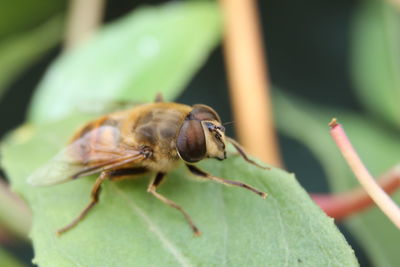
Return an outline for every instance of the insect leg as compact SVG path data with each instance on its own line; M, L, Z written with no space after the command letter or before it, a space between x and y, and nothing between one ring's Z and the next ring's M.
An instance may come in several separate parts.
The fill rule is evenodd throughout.
M55 234L60 235L65 232L69 230L78 224L87 214L94 206L98 202L99 198L99 195L101 191L101 185L108 177L108 176L107 172L102 172L98 178L97 179L92 189L91 196L91 200L87 206L82 210L78 217L75 218L71 223L60 229Z
M189 224L193 231L196 237L197 236L201 235L201 233L198 228L197 228L193 222L193 221L186 211L180 206L171 200L156 192L157 187L158 187L164 178L165 177L165 173L158 172L154 180L149 184L147 191L166 204L180 211L183 215Z
M241 187L251 191L259 195L263 198L266 198L267 194L258 190L251 186L244 183L238 181L234 181L214 176L198 168L193 165L186 164L191 173L199 177L208 179L227 185L229 185Z
M157 102L155 103L160 102L164 102L164 98L161 92L158 92L156 95L154 102Z
M134 168L124 168L113 170L108 172L109 179L112 181L119 181L127 179L132 179L144 174L148 172L148 171L146 168L142 167L138 167Z
M270 170L270 168L265 166L263 166L257 163L249 158L241 145L235 140L229 137L225 137L225 138L228 142L232 144L242 157L243 159L249 163L258 167L264 169Z

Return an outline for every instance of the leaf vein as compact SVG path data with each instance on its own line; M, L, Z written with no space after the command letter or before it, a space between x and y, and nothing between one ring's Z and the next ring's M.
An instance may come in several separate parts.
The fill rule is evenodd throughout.
M68 253L67 252L65 249L61 249L55 242L56 238L55 235L49 239L52 245L52 247L56 248L60 255L63 255L66 260L78 267L83 267L83 265L75 258Z
M126 202L134 213L138 215L150 226L149 230L157 236L161 242L161 243L166 250L173 255L178 262L183 266L187 267L192 266L189 261L179 250L162 232L159 226L156 225L146 213L135 204L131 197L126 196L126 194L116 186L117 185L112 184L112 189L116 191L116 193L122 197Z

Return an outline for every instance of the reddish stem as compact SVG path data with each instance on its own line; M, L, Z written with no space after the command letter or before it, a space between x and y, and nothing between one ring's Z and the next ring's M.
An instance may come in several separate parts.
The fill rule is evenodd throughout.
M10 236L18 237L22 239L28 239L27 233L28 234L31 223L31 213L24 201L20 199L17 195L12 192L7 184L0 177L0 239L6 232Z
M336 219L339 220L345 219L347 217L360 212L374 203L372 199L362 187L357 188L347 192L335 194L311 194L311 196L316 203L322 208L327 215ZM400 186L400 166L396 166L391 170L384 174L378 179L378 183L386 193L391 194L395 192Z
M10 242L11 239L8 232L5 230L1 228L0 229L0 245L2 244L6 244Z

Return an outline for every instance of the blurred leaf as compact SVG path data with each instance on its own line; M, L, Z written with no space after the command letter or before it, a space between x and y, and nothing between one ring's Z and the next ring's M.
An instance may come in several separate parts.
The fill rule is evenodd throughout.
M353 252L333 223L311 200L292 175L278 169L265 171L248 164L236 155L223 162L208 160L199 165L216 175L242 180L269 193L268 198L264 200L252 193L242 189L224 186L213 182L200 182L188 179L189 173L181 168L169 174L169 178L160 188L159 192L179 203L191 214L203 233L201 237L195 238L187 224L178 212L163 204L146 192L149 177L119 182L105 182L99 204L78 226L59 238L55 237L55 231L73 219L87 203L94 179L87 178L51 187L33 188L26 184L26 177L36 168L47 161L60 147L74 128L84 119L77 117L49 124L43 124L39 127L25 126L19 129L7 139L2 148L3 163L14 189L25 197L33 210L34 220L31 234L35 250L35 263L41 266L162 266L216 266L220 265L239 266L358 266Z
M9 36L33 30L38 26L42 24L65 8L66 0L42 0L38 1L26 0L20 0L16 1L12 0L1 0L0 17L0 40Z
M46 52L57 44L61 38L62 34L62 20L61 16L55 16L44 24L30 31L15 35L5 40L0 43L0 69L2 70L0 73L0 98L10 82L26 68Z
M374 176L378 176L400 162L400 141L397 134L382 128L380 124L368 118L341 110L335 110L315 105L280 93L275 100L278 127L284 134L304 144L313 152L324 168L330 184L335 192L342 192L360 185L350 170L330 136L328 124L333 117L337 117L340 123L342 123L350 139L363 161ZM400 255L398 251L398 243L400 239L400 232L378 208L373 207L344 221L364 249L375 266L397 266L400 261ZM400 191L392 196L395 202L400 203Z
M21 267L24 266L20 263L12 256L7 252L5 251L0 247L0 260L1 266L10 267Z
M30 120L36 123L60 119L68 115L76 109L84 110L85 106L112 101L133 99L144 102L153 100L157 92L165 92L165 97L170 100L176 97L192 76L195 71L202 65L210 51L218 43L220 32L220 19L217 3L204 2L175 2L156 7L140 8L119 21L105 27L89 42L65 54L57 60L48 72L38 89L31 107Z
M377 115L400 128L400 106L398 102L400 98L400 17L395 8L386 1L366 0L358 3L359 6L354 16L352 34L352 65L354 78L358 95L368 109L372 110Z

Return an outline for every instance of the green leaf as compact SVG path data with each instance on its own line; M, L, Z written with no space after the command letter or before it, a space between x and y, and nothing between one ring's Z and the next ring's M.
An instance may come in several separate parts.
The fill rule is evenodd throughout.
M82 209L88 201L94 178L86 178L50 187L32 187L26 184L26 178L34 169L43 164L57 151L72 133L73 129L84 120L81 116L49 124L43 124L37 127L26 125L11 134L2 146L3 164L15 190L27 200L33 211L33 226L31 235L35 251L35 263L42 267L49 266L210 266L358 266L357 261L351 249L333 223L312 201L292 175L274 168L268 172L248 164L237 155L232 155L225 161L208 160L200 164L202 168L218 176L241 180L267 192L269 196L265 200L245 189L229 187L211 182L200 182L194 179L181 167L168 174L168 178L158 191L183 206L193 218L204 234L200 237L195 238L181 215L175 210L163 204L146 192L149 176L120 182L106 182L100 198L100 202L78 226L60 237L56 237L55 231L71 221Z
M2 266L13 267L22 267L23 265L16 260L16 259L7 252L0 247L0 261L2 265Z
M314 154L320 162L325 171L332 189L337 192L342 192L359 186L356 179L350 170L330 136L328 124L332 117L337 117L340 123L342 123L345 130L364 163L374 176L378 176L392 167L399 162L400 143L398 135L381 127L380 122L375 122L369 118L341 110L335 110L309 103L280 93L274 101L276 109L278 128L286 135L306 145ZM400 232L378 208L372 207L366 211L351 217L345 221L346 224L358 240L360 245L366 250L370 260L377 266L396 267L400 261L400 256L398 252L398 243L400 239ZM400 203L400 191L392 196L396 202Z
M9 84L11 82L27 67L53 47L60 41L62 34L62 27L63 25L61 16L55 16L44 24L28 32L17 34L4 40L0 44L0 69L2 70L0 73L0 98Z
M399 128L400 126L400 106L398 102L400 95L400 17L397 9L387 1L366 0L359 3L359 7L356 12L353 20L352 39L352 62L353 76L356 86L356 91L364 105L382 119L386 120Z
M101 29L96 36L84 45L66 53L57 60L48 72L38 89L31 107L30 120L36 123L56 120L67 116L77 109L84 110L86 106L96 105L115 100L129 100L133 99L144 102L153 100L157 92L165 92L166 99L172 100L184 87L197 69L201 66L209 52L218 42L220 34L220 18L217 3L204 2L189 2L171 3L158 7L152 7L140 8L124 18Z

